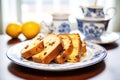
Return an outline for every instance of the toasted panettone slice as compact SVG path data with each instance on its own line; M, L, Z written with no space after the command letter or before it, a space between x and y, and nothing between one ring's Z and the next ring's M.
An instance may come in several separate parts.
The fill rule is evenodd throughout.
M43 38L43 37L39 35L40 36L37 36L30 41L21 51L22 58L23 57L27 59L38 53L44 49Z
M81 54L83 57L86 52L87 51L86 47L86 43L83 39L82 44Z
M44 44L44 50L37 54L33 56L32 55L33 61L47 64L50 63L54 58L55 60L55 58L63 49L62 45L61 40L56 34L50 34L46 36L46 38L45 36L43 40Z
M63 47L63 51L55 58L55 62L62 64L63 64L68 57L71 53L72 49L73 49L72 42L71 38L66 34L59 34L58 36L62 39Z
M71 53L67 59L67 62L79 62L80 61L81 53L81 47L82 49L81 45L82 47L81 43L82 44L81 42L80 35L76 33L77 34L73 33L75 34L69 34L70 37L72 41L73 49Z

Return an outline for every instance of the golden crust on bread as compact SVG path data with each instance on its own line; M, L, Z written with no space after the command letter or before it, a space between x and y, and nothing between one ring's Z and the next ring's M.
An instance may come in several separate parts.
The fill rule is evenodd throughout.
M87 51L86 47L86 43L85 41L81 41L80 35L76 33L72 33L74 34L49 34L43 38L43 37L38 36L31 40L24 48L24 49L21 50L21 55L26 59L27 59L31 57L33 58L31 59L35 62L48 64L52 61L55 61L57 63L62 64L66 62L80 62L81 56L85 55L86 51Z
M29 58L43 50L44 46L43 43L43 39L42 41L43 37L39 36L36 36L36 37L32 39L29 43L29 44L26 45L21 51L21 53L22 57L27 58L25 59Z
M44 45L44 50L37 54L33 56L32 55L33 61L47 64L51 62L59 53L63 50L61 40L57 35L53 34L50 34L43 39Z
M84 55L86 52L87 51L86 47L86 43L83 39L82 44L81 55Z
M72 41L70 37L66 34L59 34L58 36L62 39L63 47L63 51L55 58L55 62L60 63L58 64L63 64L69 56L70 55L73 48Z
M75 34L69 34L70 37L72 41L73 49L67 60L67 62L79 62L80 61L81 53L81 43L80 36L81 35L77 34L73 33Z

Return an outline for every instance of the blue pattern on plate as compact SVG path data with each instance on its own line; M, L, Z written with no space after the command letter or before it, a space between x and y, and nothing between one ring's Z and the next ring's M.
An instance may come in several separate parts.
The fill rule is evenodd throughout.
M47 64L37 63L30 60L27 60L23 58L22 57L20 52L23 47L24 46L29 43L27 42L29 41L24 41L26 42L22 42L16 45L15 45L8 50L7 53L7 57L15 63L19 65L31 68L40 70L53 71L60 71L71 70L85 67L95 64L101 61L106 57L107 53L107 51L102 47L96 44L91 43L87 43L87 54L90 54L91 56L90 55L88 59L87 55L86 58L79 62L75 63L69 63L59 64L53 63ZM88 53L89 52L91 53Z

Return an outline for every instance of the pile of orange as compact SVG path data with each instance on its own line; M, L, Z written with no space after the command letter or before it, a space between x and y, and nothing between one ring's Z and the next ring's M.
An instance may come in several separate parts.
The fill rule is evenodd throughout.
M9 23L6 28L6 33L13 38L18 38L18 36L22 33L27 39L31 39L35 37L39 32L40 34L41 26L41 25L36 22L32 21L28 21L30 22L26 22L21 25L16 23Z

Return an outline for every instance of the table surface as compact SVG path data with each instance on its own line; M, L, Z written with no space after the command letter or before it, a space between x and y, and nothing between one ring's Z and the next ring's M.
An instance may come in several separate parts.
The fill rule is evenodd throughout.
M0 35L0 80L21 80L25 79L36 80L74 80L72 79L77 80L85 79L94 80L120 80L120 48L120 39L116 41L113 43L101 45L102 46L108 51L107 57L102 61L94 65L80 69L73 70L69 71L56 72L52 72L39 70L29 68L18 65L9 60L6 56L6 51L12 46L25 40L25 39L21 34L18 39L11 39L9 36L5 35ZM118 34L120 34L119 32Z

